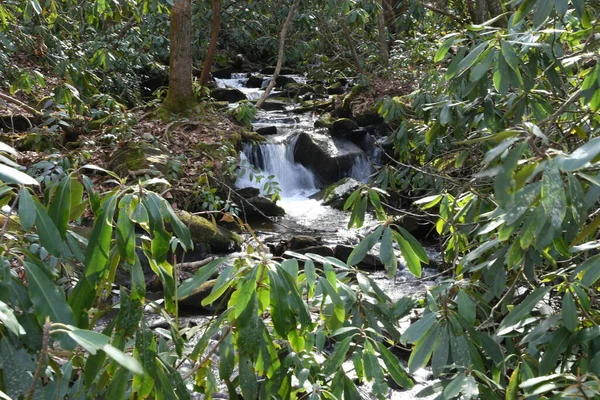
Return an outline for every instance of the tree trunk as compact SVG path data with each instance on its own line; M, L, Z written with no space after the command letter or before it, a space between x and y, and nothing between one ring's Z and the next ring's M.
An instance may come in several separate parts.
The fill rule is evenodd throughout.
M257 108L261 108L263 104L276 84L276 81L279 76L283 63L284 52L285 48L285 39L288 28L291 24L294 12L300 4L300 0L294 0L290 8L286 19L283 25L280 36L280 41L278 58L276 68L273 75L272 79L268 85L265 91L261 97L258 101L256 105Z
M170 21L170 58L169 85L167 97L163 104L163 108L174 113L185 113L197 105L193 92L192 79L192 29L191 0L175 0L171 10Z
M384 11L383 6L382 0L377 0L378 10L377 14L378 30L378 34L380 49L380 55L385 67L388 67L389 63L388 45L387 40Z
M490 18L494 18L502 14L504 11L500 0L487 0L487 8L490 14ZM508 18L505 16L494 23L495 26L500 27L508 27Z
M342 20L342 26L343 32L353 57L356 69L360 74L364 74L364 70L363 69L355 47L352 40L349 29L348 28L345 22L345 20Z
M221 14L221 0L212 0L212 10L213 16L211 30L211 36L209 45L200 80L200 86L204 86L208 80L212 65L219 35L220 24Z
M391 0L383 0L383 7L385 19L385 23L387 28L389 32L393 35L397 33L396 26L396 17Z

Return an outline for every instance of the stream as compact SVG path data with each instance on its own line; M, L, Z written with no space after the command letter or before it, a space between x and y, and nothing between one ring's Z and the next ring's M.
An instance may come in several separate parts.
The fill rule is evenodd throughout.
M377 221L367 214L365 224L361 229L347 229L350 213L323 205L322 201L310 198L330 182L325 182L310 169L299 161L297 141L301 134L307 134L317 142L324 143L332 154L342 154L352 151L353 163L345 170L339 171L340 177L350 177L366 183L379 161L377 151L368 151L369 146L377 138L365 137L367 151L357 151L357 146L345 139L333 139L325 130L313 127L317 116L312 112L298 114L293 110L297 105L290 104L285 110L269 111L259 110L252 124L255 130L268 127L277 133L266 136L266 142L255 145L246 144L240 156L241 164L253 165L264 177L272 176L279 186L281 199L276 203L286 211L285 216L266 221L262 220L252 225L262 242L275 242L302 234L321 238L323 245L332 247L338 244L354 246L377 225ZM436 269L424 267L422 279L415 278L405 267L404 261L398 251L399 267L395 279L389 279L384 271L372 272L371 276L393 301L405 296L423 294L428 286L434 285L437 281L426 278L439 273ZM431 382L431 371L427 367L413 374L416 385L410 391L390 390L390 399L414 399L418 392ZM234 88L243 92L250 101L259 98L264 90L244 87L248 77L244 74L234 74L231 79L217 79L218 86L224 88ZM249 178L249 171L241 173L235 185L239 188L253 187L258 188L264 193L264 181L258 182ZM431 259L441 261L441 254L430 248L425 248ZM367 386L362 386L362 395L371 399ZM304 83L306 79L300 76L289 76L296 81ZM271 95L277 97L276 91Z

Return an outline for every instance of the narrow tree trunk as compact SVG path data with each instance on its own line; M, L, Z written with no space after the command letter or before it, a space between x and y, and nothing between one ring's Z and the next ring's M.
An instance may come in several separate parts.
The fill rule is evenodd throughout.
M191 0L175 0L171 10L170 23L170 58L169 85L167 97L163 104L163 108L174 113L185 113L197 105L193 94L192 77L192 27Z
M481 24L487 20L488 18L487 0L475 0L475 16L474 23L477 24Z
M364 71L361 64L360 59L357 52L351 37L350 32L345 22L345 20L342 20L342 28L346 41L347 41L354 60L355 66L357 70L360 74L364 74Z
M502 14L504 11L500 0L487 0L487 8L490 14L490 18L494 18ZM508 27L508 20L506 16L505 16L494 23L495 26L500 27Z
M219 34L221 14L221 0L212 0L212 10L213 16L211 30L211 36L209 45L200 80L200 86L203 86L207 83L211 69L218 40Z
M377 14L378 30L378 34L380 49L380 56L386 68L389 64L388 46L386 34L385 19L383 5L382 0L377 0L378 10Z
M385 19L385 23L387 28L389 32L393 35L397 32L396 27L396 17L391 0L383 0L383 7Z
M268 85L265 91L259 100L256 105L257 108L261 108L263 104L276 84L276 81L279 76L282 67L285 48L285 39L288 28L291 24L294 13L300 4L300 0L294 0L290 8L286 19L283 25L280 36L280 41L278 58L276 67L271 81Z

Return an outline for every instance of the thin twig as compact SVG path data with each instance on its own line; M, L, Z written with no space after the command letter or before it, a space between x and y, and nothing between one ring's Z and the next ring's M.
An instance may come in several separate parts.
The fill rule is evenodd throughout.
M15 105L32 114L37 117L41 117L43 115L39 111L31 107L26 104L15 98L0 92L0 99L2 99Z
M36 368L30 388L25 399L28 400L32 399L35 392L38 380L40 379L43 368L46 362L47 354L49 345L50 329L52 325L48 316L45 323L43 327L43 333L42 344L40 354Z

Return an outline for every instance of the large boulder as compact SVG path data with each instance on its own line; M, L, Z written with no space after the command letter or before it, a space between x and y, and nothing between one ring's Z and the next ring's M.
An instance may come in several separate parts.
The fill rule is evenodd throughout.
M218 101L226 101L230 103L235 103L247 99L246 95L238 89L232 88L216 88L211 91L211 97Z
M223 68L212 71L212 74L214 78L223 79L230 79L232 78L233 68L231 67L227 67Z
M127 142L127 144L115 152L111 157L109 168L120 176L124 177L132 174L136 176L147 174L153 176L165 171L170 155L165 149L155 147L145 142L133 142Z
M281 75L277 77L275 87L280 88L282 88L289 84L297 83L296 82L293 78L283 75Z
M206 244L212 253L228 253L239 250L243 239L237 234L217 225L210 221L202 217L191 214L181 210L178 215L182 222L189 227L192 240L195 246Z
M321 183L326 184L332 183L348 175L356 161L364 157L363 151L353 143L343 139L337 139L325 134L315 133L310 134L303 132L297 136L294 148L294 158L296 162L300 163L315 173Z
M319 200L323 200L323 204L336 209L342 210L345 203L349 196L357 189L361 186L362 183L352 178L347 177L323 189L310 197Z

